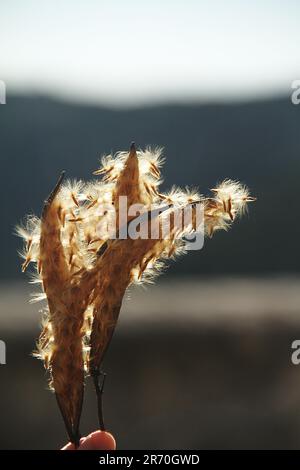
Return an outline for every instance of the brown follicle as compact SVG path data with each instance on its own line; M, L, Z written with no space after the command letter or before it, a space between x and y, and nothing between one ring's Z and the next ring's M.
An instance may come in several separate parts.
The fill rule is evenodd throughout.
M35 263L38 276L48 303L36 355L42 359L50 374L50 384L54 391L71 441L78 444L79 438L79 426L84 386L84 375L86 371L93 376L98 397L101 390L97 382L104 356L116 326L125 292L132 283L151 281L161 270L166 259L185 253L183 237L197 230L196 217L198 203L204 207L204 231L210 238L216 230L227 230L235 219L246 210L247 203L255 200L246 187L235 181L226 180L212 189L212 197L205 198L195 190L182 189L174 187L167 193L160 192L160 169L163 163L161 148L138 150L133 143L129 151L103 157L101 167L94 174L102 176L102 180L85 183L81 181L63 182L64 173L59 179L54 189L45 203L41 218L28 217L25 226L18 227L18 233L24 240L25 250L20 254L24 259L22 270L26 269L30 263ZM137 203L143 207L142 212L146 217L140 225L141 231L150 219L156 221L158 230L157 237L153 239L149 227L145 228L149 238L125 239L112 238L109 228L114 216L117 221L117 233L122 228L119 223L120 199L124 195L127 199L127 207ZM188 205L192 211L192 221L177 226L177 217L182 215ZM128 228L136 216L125 215L123 222ZM100 426L104 427L102 414L99 410ZM166 220L169 225L169 233L165 233ZM114 207L114 211L106 207Z

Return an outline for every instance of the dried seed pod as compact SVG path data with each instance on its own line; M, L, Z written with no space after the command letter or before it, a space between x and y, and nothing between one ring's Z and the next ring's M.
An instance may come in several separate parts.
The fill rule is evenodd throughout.
M42 284L43 293L40 297L46 296L48 305L45 313L44 326L39 340L37 356L44 360L45 366L51 373L51 382L71 441L78 445L79 439L79 426L84 386L84 369L88 370L93 377L98 398L98 409L100 428L104 429L102 410L102 388L98 382L102 362L116 326L124 295L129 285L151 280L161 271L164 261L185 252L183 237L199 230L211 237L216 230L228 229L235 218L243 213L248 202L255 200L244 186L232 180L226 180L213 190L213 197L205 198L195 190L181 189L174 187L166 194L159 192L161 159L161 149L138 151L133 143L129 151L102 158L102 167L94 173L103 176L102 181L95 181L85 184L81 181L62 184L63 174L45 204L41 219L29 217L25 228L19 227L17 232L25 240L25 249L21 255L24 259L23 270L32 262L36 263L38 280ZM140 205L139 215L126 210L136 204ZM199 223L198 206L203 207L201 227ZM121 201L122 196L126 198L127 205L125 214ZM185 220L185 209L190 209L190 218ZM131 236L131 228L135 229L135 235Z
M46 202L43 211L41 221L40 250L41 275L44 289L47 297L49 309L49 319L51 326L53 339L51 351L48 360L51 373L52 385L71 441L78 444L79 440L79 423L83 397L84 375L82 352L82 331L84 308L77 303L78 293L78 288L71 283L71 271L62 242L61 232L62 224L58 214L60 203L57 197L62 182L63 174ZM45 347L42 342L41 349Z

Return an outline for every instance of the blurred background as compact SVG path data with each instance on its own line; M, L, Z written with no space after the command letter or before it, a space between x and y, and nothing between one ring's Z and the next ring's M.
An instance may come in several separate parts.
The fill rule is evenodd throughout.
M29 303L32 287L21 273L17 251L22 244L13 234L14 226L28 213L40 214L43 202L63 168L70 178L90 179L102 154L127 149L133 139L141 149L148 145L163 146L165 157L163 190L174 184L197 186L204 195L219 181L227 177L243 181L258 199L243 219L234 224L229 233L217 233L200 251L190 252L171 266L154 286L131 290L124 303L119 324L105 361L104 369L108 374L104 398L107 427L115 434L120 449L298 448L300 444L300 368L291 363L291 341L300 338L300 257L299 246L300 106L292 104L292 81L299 79L300 4L295 0L262 2L177 0L139 2L134 0L38 1L5 0L1 4L1 45L0 78L6 85L6 105L0 105L1 218L0 309L0 339L7 343L7 365L0 365L0 449L54 449L64 445L66 437L54 396L48 390L43 365L31 357L39 331L41 305ZM83 435L97 428L96 403L91 384L88 379L81 427Z

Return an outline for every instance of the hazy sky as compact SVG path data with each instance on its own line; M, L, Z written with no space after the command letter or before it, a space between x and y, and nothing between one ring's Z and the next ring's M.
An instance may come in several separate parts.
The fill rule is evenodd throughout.
M0 31L0 78L6 82L8 91L12 89L35 91L64 95L73 99L120 104L166 100L199 99L205 100L241 98L290 92L291 81L300 77L300 0L294 0L159 0L50 0L1 0L0 9L1 24Z

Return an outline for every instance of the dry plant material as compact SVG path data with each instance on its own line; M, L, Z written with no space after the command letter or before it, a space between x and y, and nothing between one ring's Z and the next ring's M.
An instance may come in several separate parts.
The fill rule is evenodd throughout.
M85 372L93 377L98 399L99 428L104 429L102 410L102 387L99 383L102 362L116 325L126 289L133 283L151 281L161 270L165 260L185 252L184 237L198 230L197 221L197 207L201 204L204 209L204 233L211 237L216 230L223 229L227 230L236 217L244 212L248 202L255 200L244 186L232 180L225 181L212 190L212 196L206 199L196 191L183 190L175 187L167 194L160 193L159 186L161 182L160 169L163 162L160 149L137 151L133 143L129 151L103 157L101 168L93 173L102 176L102 180L85 183L77 181L63 183L64 172L60 177L54 189L46 201L40 218L29 216L24 226L18 227L17 232L25 240L23 272L31 261L36 265L37 276L34 281L42 284L42 294L36 299L47 298L47 304L36 356L43 360L50 373L50 386L55 392L57 400L70 440L77 446L80 438L79 426L83 397ZM140 204L142 217L138 222L140 237L123 237L130 225L138 221L137 215L122 211L122 199L127 197L127 209L134 204ZM191 220L178 226L177 218L189 206L191 210ZM157 229L156 237L151 236L148 220L155 220ZM113 237L111 229L114 223L116 229ZM169 231L164 230L167 218Z

